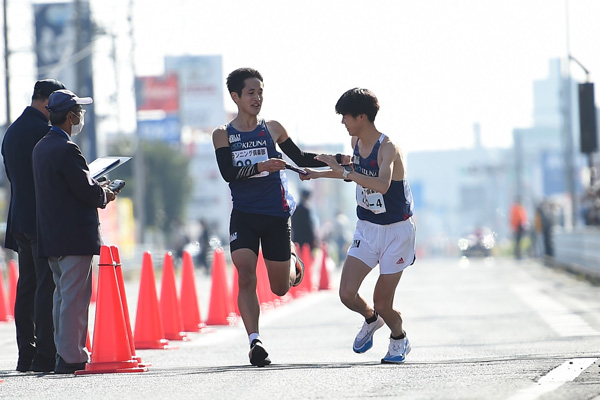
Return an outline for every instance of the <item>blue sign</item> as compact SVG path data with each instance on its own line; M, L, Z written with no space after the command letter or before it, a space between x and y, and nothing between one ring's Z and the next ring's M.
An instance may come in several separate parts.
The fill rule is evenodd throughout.
M181 132L179 119L177 115L168 115L161 119L146 119L137 121L137 127L138 136L142 139L153 141L155 140L173 144L179 144L180 140Z

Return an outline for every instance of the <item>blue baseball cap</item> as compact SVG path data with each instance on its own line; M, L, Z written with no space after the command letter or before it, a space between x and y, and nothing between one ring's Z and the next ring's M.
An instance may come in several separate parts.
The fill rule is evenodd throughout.
M60 112L68 110L77 104L82 105L92 104L94 100L90 97L85 97L81 98L77 96L72 92L65 89L60 89L62 90L57 90L51 93L48 104L46 107L48 110L54 113Z

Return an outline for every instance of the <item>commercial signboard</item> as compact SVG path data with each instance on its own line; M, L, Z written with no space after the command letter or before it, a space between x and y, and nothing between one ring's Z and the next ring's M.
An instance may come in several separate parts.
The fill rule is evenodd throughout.
M172 73L161 76L136 77L136 103L138 111L150 111L161 110L168 114L175 114L179 112L179 103L178 78L176 74Z
M170 56L165 58L165 72L170 73L176 73L179 79L180 116L182 125L207 131L212 131L216 126L226 123L223 94L222 59L220 55L205 55L201 56Z

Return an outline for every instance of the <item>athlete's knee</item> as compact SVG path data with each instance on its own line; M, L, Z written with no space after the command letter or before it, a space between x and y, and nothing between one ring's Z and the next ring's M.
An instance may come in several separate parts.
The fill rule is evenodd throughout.
M291 287L289 285L281 284L282 283L274 284L272 282L271 286L271 290L275 295L280 296L285 296Z
M354 303L357 293L356 291L348 289L349 288L340 287L339 292L339 296L342 303L347 306Z
M254 273L249 270L239 269L238 272L238 286L241 288L256 287L257 282L257 278L255 273Z

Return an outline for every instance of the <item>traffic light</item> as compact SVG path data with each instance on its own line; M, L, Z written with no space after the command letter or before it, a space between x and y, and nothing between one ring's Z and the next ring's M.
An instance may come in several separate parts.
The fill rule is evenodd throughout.
M579 112L580 122L580 148L582 153L592 153L598 150L596 111L594 96L594 83L582 83L578 85Z

